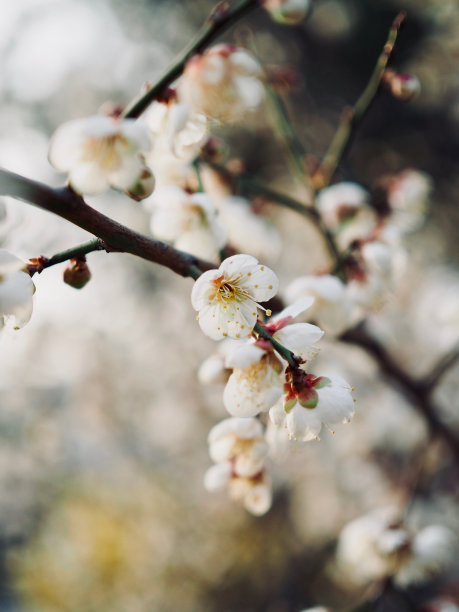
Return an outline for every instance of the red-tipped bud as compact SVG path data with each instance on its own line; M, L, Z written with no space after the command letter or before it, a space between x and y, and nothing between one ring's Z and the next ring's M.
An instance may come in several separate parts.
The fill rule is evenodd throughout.
M85 259L71 259L63 274L63 279L65 283L76 289L81 289L88 283L91 277L91 273Z
M398 73L394 70L388 69L385 72L383 81L393 96L400 100L408 102L414 99L421 92L421 86L419 80L416 76L406 73Z

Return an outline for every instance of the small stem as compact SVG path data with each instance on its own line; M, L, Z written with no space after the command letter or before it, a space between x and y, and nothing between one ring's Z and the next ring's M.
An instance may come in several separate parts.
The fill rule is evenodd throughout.
M71 259L81 258L87 255L88 253L101 250L109 250L101 239L98 238L58 253L49 258L44 257L34 258L29 261L33 262L28 266L30 275L32 275L37 272L40 273L42 270Z
M272 88L268 86L266 88L268 102L272 112L274 127L279 139L283 144L286 150L290 164L303 186L307 181L307 176L305 166L305 151L295 132L289 119L286 107L280 95Z
M283 359L287 361L292 367L297 368L300 361L293 352L289 350L271 336L266 330L263 326L258 323L254 326L254 331L260 336L268 340Z
M198 191L200 192L204 192L205 190L202 181L201 174L199 166L199 159L195 158L192 163L198 185Z
M138 118L154 100L158 98L168 85L181 75L189 58L205 49L216 37L258 5L258 0L242 0L232 11L230 3L224 0L215 6L206 21L192 41L185 48L171 65L155 83L143 94L128 105L121 116L128 118Z
M356 129L365 115L379 90L382 78L395 45L400 27L406 16L405 12L400 12L393 21L387 40L379 57L369 81L363 92L353 107L347 107L343 110L340 124L319 168L317 175L321 188L329 185L343 156L347 150Z

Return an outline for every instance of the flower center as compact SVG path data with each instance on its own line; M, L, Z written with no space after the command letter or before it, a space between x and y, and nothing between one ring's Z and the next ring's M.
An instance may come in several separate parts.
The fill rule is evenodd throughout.
M90 138L85 142L82 160L88 162L96 162L102 168L107 171L116 169L120 167L122 159L122 152L127 150L129 146L128 141L119 133L100 138Z
M248 299L252 299L248 293L237 285L239 278L233 279L227 279L224 275L214 280L215 292L211 299L216 300L223 304L232 301L241 302Z

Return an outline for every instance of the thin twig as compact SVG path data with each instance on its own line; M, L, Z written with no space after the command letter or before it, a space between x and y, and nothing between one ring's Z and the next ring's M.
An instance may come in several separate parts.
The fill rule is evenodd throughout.
M258 0L241 0L234 9L229 1L223 0L213 10L193 40L185 48L171 65L157 81L143 94L128 104L122 115L126 118L137 118L145 111L148 106L164 92L165 88L181 75L189 58L200 52L213 41L216 37L258 5Z
M103 250L109 250L101 239L98 238L58 253L49 258L42 256L31 259L27 267L30 275L36 273L40 273L45 269L64 262L71 259L78 259L84 257L91 252Z
M343 110L340 124L316 174L319 188L329 185L341 160L346 152L357 127L369 109L379 90L384 73L396 42L399 30L406 16L405 12L400 12L393 21L387 40L379 57L370 79L365 89L353 107L347 107Z
M299 364L299 361L295 354L280 343L261 325L257 323L254 328L254 331L260 336L269 341L282 358L286 360L292 367L297 368Z
M436 386L447 371L454 366L459 359L459 346L458 346L441 358L428 375L424 379L423 385L426 392L430 393Z
M115 221L89 206L81 197L68 187L54 189L48 186L0 168L0 195L6 195L25 201L57 215L95 235L103 241L106 249L110 251L126 252L166 267L182 276L195 276L195 267L202 271L214 268L214 264L178 250L160 241L149 238Z

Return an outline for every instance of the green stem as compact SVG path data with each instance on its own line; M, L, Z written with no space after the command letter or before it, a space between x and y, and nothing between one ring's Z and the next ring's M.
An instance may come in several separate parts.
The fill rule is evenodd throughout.
M224 0L216 5L197 34L160 78L143 94L128 105L121 116L128 118L137 118L145 111L148 106L164 92L165 88L181 75L189 58L203 50L220 34L258 5L258 0L241 0L233 10L228 0Z
M277 135L280 141L284 146L286 150L291 167L296 174L301 184L305 184L308 178L305 167L305 151L295 132L289 119L287 110L281 97L272 87L266 87L267 99L272 113L274 128Z
M298 368L299 360L294 353L285 347L269 334L263 326L258 323L254 327L254 331L260 336L269 341L282 358L288 362L292 367Z
M393 21L388 37L371 76L365 89L353 107L347 107L343 110L340 124L316 175L320 178L321 188L329 185L343 156L347 150L355 130L369 109L379 90L384 73L395 45L400 27L406 16L404 12L400 12Z
M97 238L67 250L57 253L50 258L40 257L35 260L38 261L37 265L33 264L28 265L30 274L37 272L40 272L44 269L66 261L71 259L75 259L81 258L92 252L106 249L106 247L101 239Z

